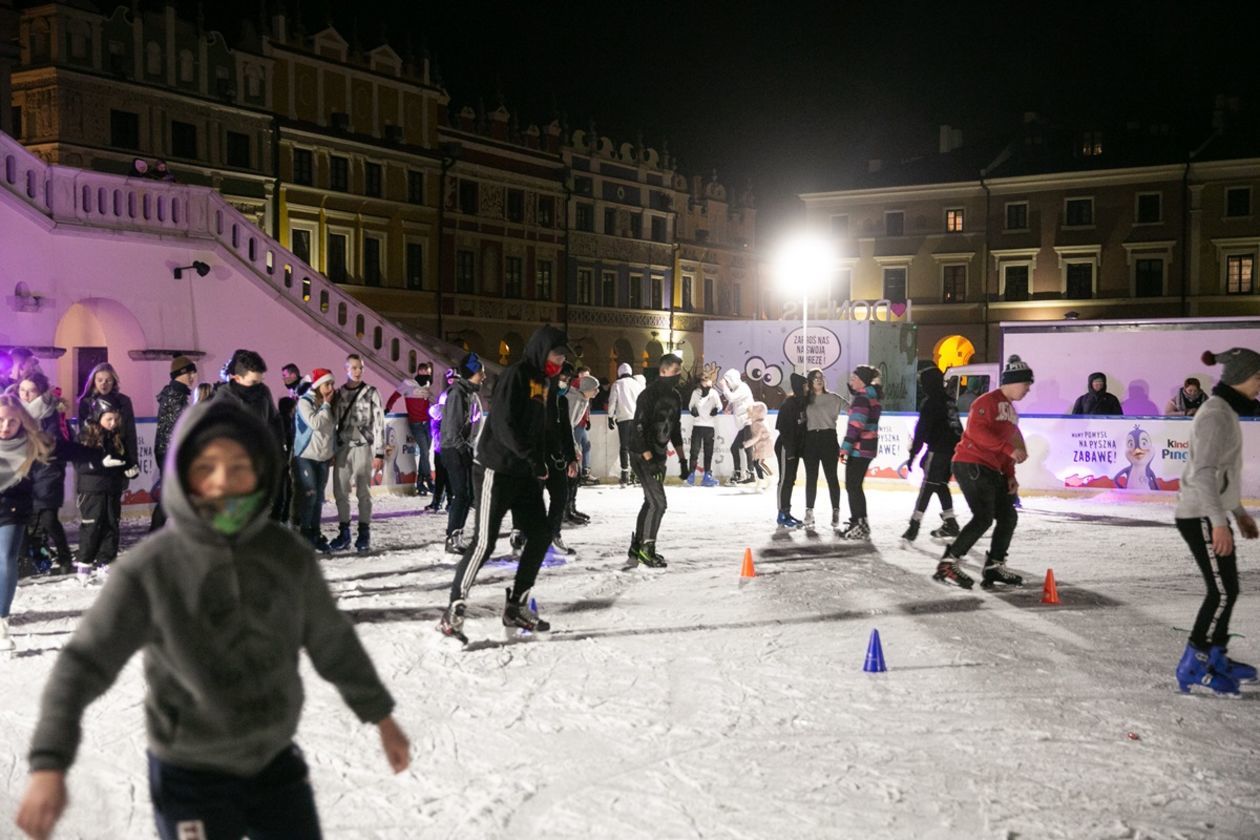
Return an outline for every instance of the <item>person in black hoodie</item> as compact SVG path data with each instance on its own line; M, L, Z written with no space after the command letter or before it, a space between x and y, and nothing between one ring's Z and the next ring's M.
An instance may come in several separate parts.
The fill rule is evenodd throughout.
M1107 376L1101 372L1094 372L1090 374L1087 392L1076 399L1070 414L1077 415L1102 415L1123 416L1123 411L1118 398L1107 390Z
M668 505L663 485L668 448L678 433L682 396L677 386L682 364L681 358L670 353L660 357L657 379L646 388L638 399L632 430L631 466L643 489L644 502L639 513L628 556L641 565L654 568L666 568L667 562L655 549L658 531Z
M159 472L155 495L155 503L151 519L150 532L157 530L165 523L166 518L160 503L160 492L166 453L176 421L190 405L192 390L197 381L197 365L186 356L179 355L172 360L169 373L170 381L157 395L158 413L154 444L155 462Z
M493 551L504 515L510 510L514 521L521 525L526 539L513 585L508 591L501 622L510 631L546 632L551 627L530 605L529 596L551 538L541 487L548 474L545 455L545 397L547 380L556 376L571 353L565 332L548 324L536 330L527 343L522 359L502 372L495 386L489 415L476 447L474 473L474 495L478 497L475 539L471 540L456 570L449 603L437 628L446 636L467 643L464 631L466 600L478 572Z
M953 508L949 484L952 472L952 457L963 432L956 404L945 389L943 373L937 367L928 367L920 373L919 385L925 397L920 406L920 414L915 429L906 466L909 472L918 453L926 444L927 451L920 463L924 473L914 512L902 539L912 541L917 537L924 514L933 495L939 496L944 521L941 528L932 531L933 537L957 537L960 531Z
M268 387L263 380L268 367L257 352L246 349L237 349L222 370L227 380L219 384L214 391L213 400L227 400L240 407L261 421L270 432L287 459L290 455L283 419ZM281 493L274 495L271 518L276 521L284 521L288 516Z
M802 520L796 519L791 513L791 498L804 449L806 425L805 409L807 379L800 374L792 373L790 377L791 396L787 397L779 407L776 428L778 435L774 445L779 467L778 499L779 509L777 524L782 527L795 528L804 524Z

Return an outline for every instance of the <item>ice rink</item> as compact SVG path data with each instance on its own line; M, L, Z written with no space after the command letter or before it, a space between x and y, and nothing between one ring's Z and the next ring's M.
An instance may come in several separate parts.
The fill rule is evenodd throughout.
M914 500L908 491L870 488L873 542L849 544L830 533L775 532L772 493L672 486L658 548L671 564L665 572L625 571L625 550L641 497L636 489L584 488L578 502L594 521L564 534L579 556L544 568L534 595L555 629L546 639L504 644L498 615L513 569L509 556L484 568L469 604L471 650L462 650L433 630L450 588L455 558L441 551L444 516L414 514L417 499L379 499L374 554L324 560L327 576L399 704L396 715L414 742L413 767L390 777L374 729L359 724L332 689L304 665L308 699L298 739L309 761L328 838L1207 838L1260 837L1260 686L1245 686L1241 700L1179 696L1173 674L1202 593L1202 581L1172 524L1172 502L1119 502L1114 497L1026 497L1009 564L1027 580L1023 589L998 593L947 587L929 579L942 548L925 534L939 522L934 505L914 546L899 541ZM57 837L133 839L154 836L144 766L143 683L138 656L85 718L85 740L69 781L72 801ZM99 590L66 578L22 582L11 622L20 653L0 666L5 816L0 837L17 836L11 821L27 776L25 754L42 687L57 652ZM1241 543L1242 599L1234 614L1233 657L1260 661L1260 543ZM872 629L880 631L888 672L867 674L862 667ZM1053 568L1062 605L1041 604L1046 569ZM758 576L741 585L739 567L746 546L753 550ZM985 540L966 563L978 580Z

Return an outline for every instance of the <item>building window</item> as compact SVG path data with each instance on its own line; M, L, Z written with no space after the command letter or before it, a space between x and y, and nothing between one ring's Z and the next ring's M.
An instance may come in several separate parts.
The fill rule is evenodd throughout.
M643 231L642 226L642 213L631 213L629 217L630 225L629 235L635 239L643 239L642 235Z
M364 264L363 279L365 284L369 286L380 286L382 282L382 240L376 237L365 236L363 243L363 256Z
M1007 301L1026 301L1029 297L1029 267L1024 265L1005 266L1003 270L1004 288L1003 299Z
M175 157L190 159L198 159L198 153L197 130L195 125L173 120L171 124L171 154Z
M734 284L732 288L732 294L733 314L738 315L742 314L741 287L739 284Z
M538 222L539 226L549 228L554 226L555 212L555 203L553 198L549 196L540 196L537 201Z
M376 163L366 162L364 169L364 190L366 195L372 197L381 197L383 188L382 177L382 166Z
M642 276L636 275L631 275L629 279L629 308L634 309L643 309L642 292L643 280Z
M681 298L681 308L685 311L691 311L693 307L693 278L689 276L682 277Z
M652 276L650 280L649 297L647 309L657 309L661 308L663 300L663 277L657 276Z
M303 229L291 229L290 234L290 251L303 262L308 265L312 265L312 255L311 250L312 236L311 231Z
M606 235L616 235L617 231L617 211L613 208L606 208L604 212L604 220L603 233Z
M1065 200L1064 226L1069 227L1082 227L1094 225L1093 198L1090 198L1071 198Z
M1161 259L1137 259L1135 263L1135 297L1161 297L1164 293L1164 270L1165 262Z
M578 231L589 232L593 232L594 228L594 211L591 205L583 203L579 203L575 205L575 227Z
M965 301L966 295L967 265L963 264L943 265L943 292L942 299L943 303L961 303Z
M1254 254L1241 254L1227 256L1226 289L1226 294L1251 294L1254 290Z
M252 165L252 160L249 135L239 132L227 131L226 136L226 161L229 166L249 169Z
M1139 193L1136 198L1136 224L1156 224L1162 221L1162 193L1156 192L1152 193Z
M900 211L887 211L884 216L885 220L885 234L888 236L902 236L904 233L904 212Z
M14 137L19 140L23 138L23 132L22 109L20 106L13 106L11 110L13 123Z
M580 195L592 195L593 191L593 182L592 178L585 176L576 176L574 179L574 192Z
M883 269L883 280L884 298L893 302L904 302L906 298L907 278L907 267L889 267Z
M594 292L593 283L593 271L588 268L581 268L577 270L577 303L583 305L593 305Z
M349 160L344 157L334 156L330 158L330 176L329 185L330 189L344 192L349 190Z
M849 216L846 214L834 214L830 216L830 227L832 235L837 238L844 238L848 236L849 232Z
M475 285L475 268L474 253L469 250L458 250L456 257L456 292L464 294L474 293Z
M474 215L478 213L479 205L479 191L477 182L465 179L460 179L459 184L459 206L460 212L469 215Z
M508 256L505 261L504 284L504 297L519 298L523 296L523 261L521 257Z
M963 232L964 226L964 211L962 208L946 209L946 232L953 233L959 233Z
M703 311L710 314L714 314L716 301L713 278L707 276L703 278L703 292L704 296L703 305Z
M1087 299L1094 297L1094 266L1092 262L1074 262L1066 264L1066 298L1071 299Z
M110 114L110 144L115 147L136 150L140 149L140 140L139 117L136 113L111 109Z
M508 190L506 198L506 217L508 221L519 223L524 220L524 193L520 190Z
M1014 202L1005 204L1005 230L1010 231L1022 231L1028 229L1028 202Z
M1090 132L1084 132L1081 136L1078 148L1080 157L1096 157L1102 155L1103 151L1103 133L1098 131L1092 131Z
M617 305L616 296L616 282L617 276L615 272L609 271L603 271L601 278L601 302L604 307L614 307Z
M541 260L536 263L536 282L535 295L538 300L551 300L553 297L553 263L548 260Z
M334 283L345 283L349 280L347 268L348 262L348 236L344 234L328 233L327 262L327 275Z
M407 175L407 202L414 204L424 204L424 177L422 172L414 170L408 170Z
M666 239L666 220L662 217L655 216L651 218L650 228L651 230L651 240L657 242L664 242Z
M425 287L423 281L424 274L423 251L423 244L415 242L407 242L405 249L405 259L406 287L410 290L421 290Z
M1226 217L1246 217L1251 215L1251 188L1246 186L1227 188L1225 192Z
M310 150L302 149L293 149L293 179L296 184L303 185L313 185L313 154Z

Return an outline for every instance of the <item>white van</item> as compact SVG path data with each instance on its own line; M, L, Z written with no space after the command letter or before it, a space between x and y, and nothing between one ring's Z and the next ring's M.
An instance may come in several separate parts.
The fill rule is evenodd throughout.
M982 363L950 367L944 374L946 393L955 399L960 414L967 413L972 402L978 397L998 387L1000 380L1000 365L993 363Z

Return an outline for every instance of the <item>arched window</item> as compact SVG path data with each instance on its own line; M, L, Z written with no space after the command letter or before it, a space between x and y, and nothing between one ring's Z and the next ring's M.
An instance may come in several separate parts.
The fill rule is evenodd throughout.
M194 59L193 53L186 49L179 52L179 81L182 83L193 83L195 74Z

